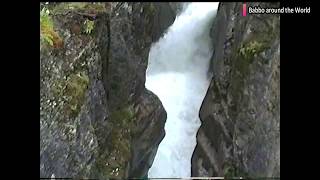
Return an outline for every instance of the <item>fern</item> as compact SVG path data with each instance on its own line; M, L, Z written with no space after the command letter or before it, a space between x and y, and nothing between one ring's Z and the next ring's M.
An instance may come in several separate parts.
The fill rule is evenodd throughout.
M85 26L85 32L86 34L90 34L94 28L94 21L87 20L84 22Z
M47 8L43 8L40 12L40 40L45 42L51 46L56 46L56 47L62 44L62 40L58 34L54 31L54 27L52 19L50 16L50 12Z
M49 34L43 36L42 37L45 41L46 42L50 45L53 46L53 36Z
M40 12L40 24L45 27L48 28L53 28L53 25L52 20L49 15L50 15L50 11L46 8L43 8Z

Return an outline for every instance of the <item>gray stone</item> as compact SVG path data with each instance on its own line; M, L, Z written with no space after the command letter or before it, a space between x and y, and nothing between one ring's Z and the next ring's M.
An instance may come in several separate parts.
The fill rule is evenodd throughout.
M53 47L41 41L40 56L40 177L46 178L50 177L61 178L65 177L80 178L96 178L100 179L138 177L145 177L152 162L158 146L164 135L164 125L166 117L166 113L159 99L152 93L146 90L144 86L148 55L149 50L152 42L157 40L165 30L174 21L175 13L170 14L158 22L157 17L167 11L171 11L171 7L167 4L159 5L152 3L126 3L124 7L119 3L102 3L98 6L88 5L99 9L105 7L103 11L94 9L87 13L89 8L68 10L63 8L66 4L56 3L50 5L51 10L58 13L51 15L54 23L54 29L64 42ZM94 17L94 30L89 34L84 32L84 21L88 19ZM145 9L141 14L140 9Z
M211 34L215 49L208 75L213 76L211 83L200 110L200 116L202 123L197 136L197 145L192 158L192 176L209 176L219 176L280 177L280 130L279 126L280 120L280 22L279 15L258 15L250 14L243 18L241 13L242 3L220 3L217 15ZM247 3L247 6L278 7L280 3Z

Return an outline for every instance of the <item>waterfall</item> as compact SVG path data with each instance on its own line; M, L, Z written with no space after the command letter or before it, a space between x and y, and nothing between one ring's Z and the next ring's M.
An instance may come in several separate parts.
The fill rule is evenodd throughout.
M196 145L196 135L201 123L199 117L199 112L201 104L209 85L210 81L207 76L207 72L209 67L209 62L213 51L209 32L218 7L218 3L200 3L190 3L176 19L174 23L169 28L167 32L159 41L152 45L149 55L148 67L146 73L146 81L145 86L159 97L167 113L167 119L165 125L165 129L166 135L160 144L152 166L148 174L149 178L166 178L191 177L191 160L192 154Z

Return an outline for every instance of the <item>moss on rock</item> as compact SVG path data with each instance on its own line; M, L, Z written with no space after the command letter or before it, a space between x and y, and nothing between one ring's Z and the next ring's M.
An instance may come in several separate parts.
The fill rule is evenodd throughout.
M65 110L66 114L71 116L74 117L78 114L84 102L85 98L85 94L88 88L89 83L89 79L88 76L85 71L84 71L73 74L70 74L66 81L60 80L56 81L52 88L53 95L57 98L58 98L62 97L64 100Z
M105 6L105 3L98 3L80 2L73 2L71 3L59 3L55 6L52 9L53 13L56 14L66 13L68 11L81 11L91 13L97 13L106 12L107 10Z
M65 95L69 96L70 98L68 103L71 111L76 114L80 111L80 108L83 103L85 95L85 93L88 87L89 82L89 78L88 77L84 72L81 72L77 74L71 74L68 78L66 84Z
M260 42L253 40L255 41L252 41L244 45L243 44L239 51L240 54L245 60L253 62L252 61L252 60L254 56L254 55L258 54L264 50L266 48L262 45L264 44Z
M104 174L106 177L113 178L120 178L125 176L126 172L126 167L131 156L131 145L130 147L131 137L132 121L134 117L134 112L132 106L125 106L111 113L110 117L110 121L113 126L112 131L110 135L108 143L110 144L109 147L112 147L108 153L102 152L102 158L98 158L104 160L98 161L96 165L100 172Z
M224 175L224 178L229 179L237 178L241 177L244 178L248 178L248 173L242 171L238 168L237 167L235 164L228 162L227 161L224 165L223 171Z

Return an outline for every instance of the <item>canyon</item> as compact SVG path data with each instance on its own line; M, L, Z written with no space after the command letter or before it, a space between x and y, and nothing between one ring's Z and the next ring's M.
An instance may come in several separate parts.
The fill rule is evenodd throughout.
M98 179L159 177L157 178L190 177L234 176L255 177L280 177L280 16L276 14L250 14L245 17L241 15L242 3L210 3L197 6L196 3L133 3L129 2L95 3L50 3L40 3L40 177L45 178L93 178ZM279 8L279 3L248 2L247 7ZM161 156L167 166L163 166L156 156ZM179 171L175 167L181 166Z

